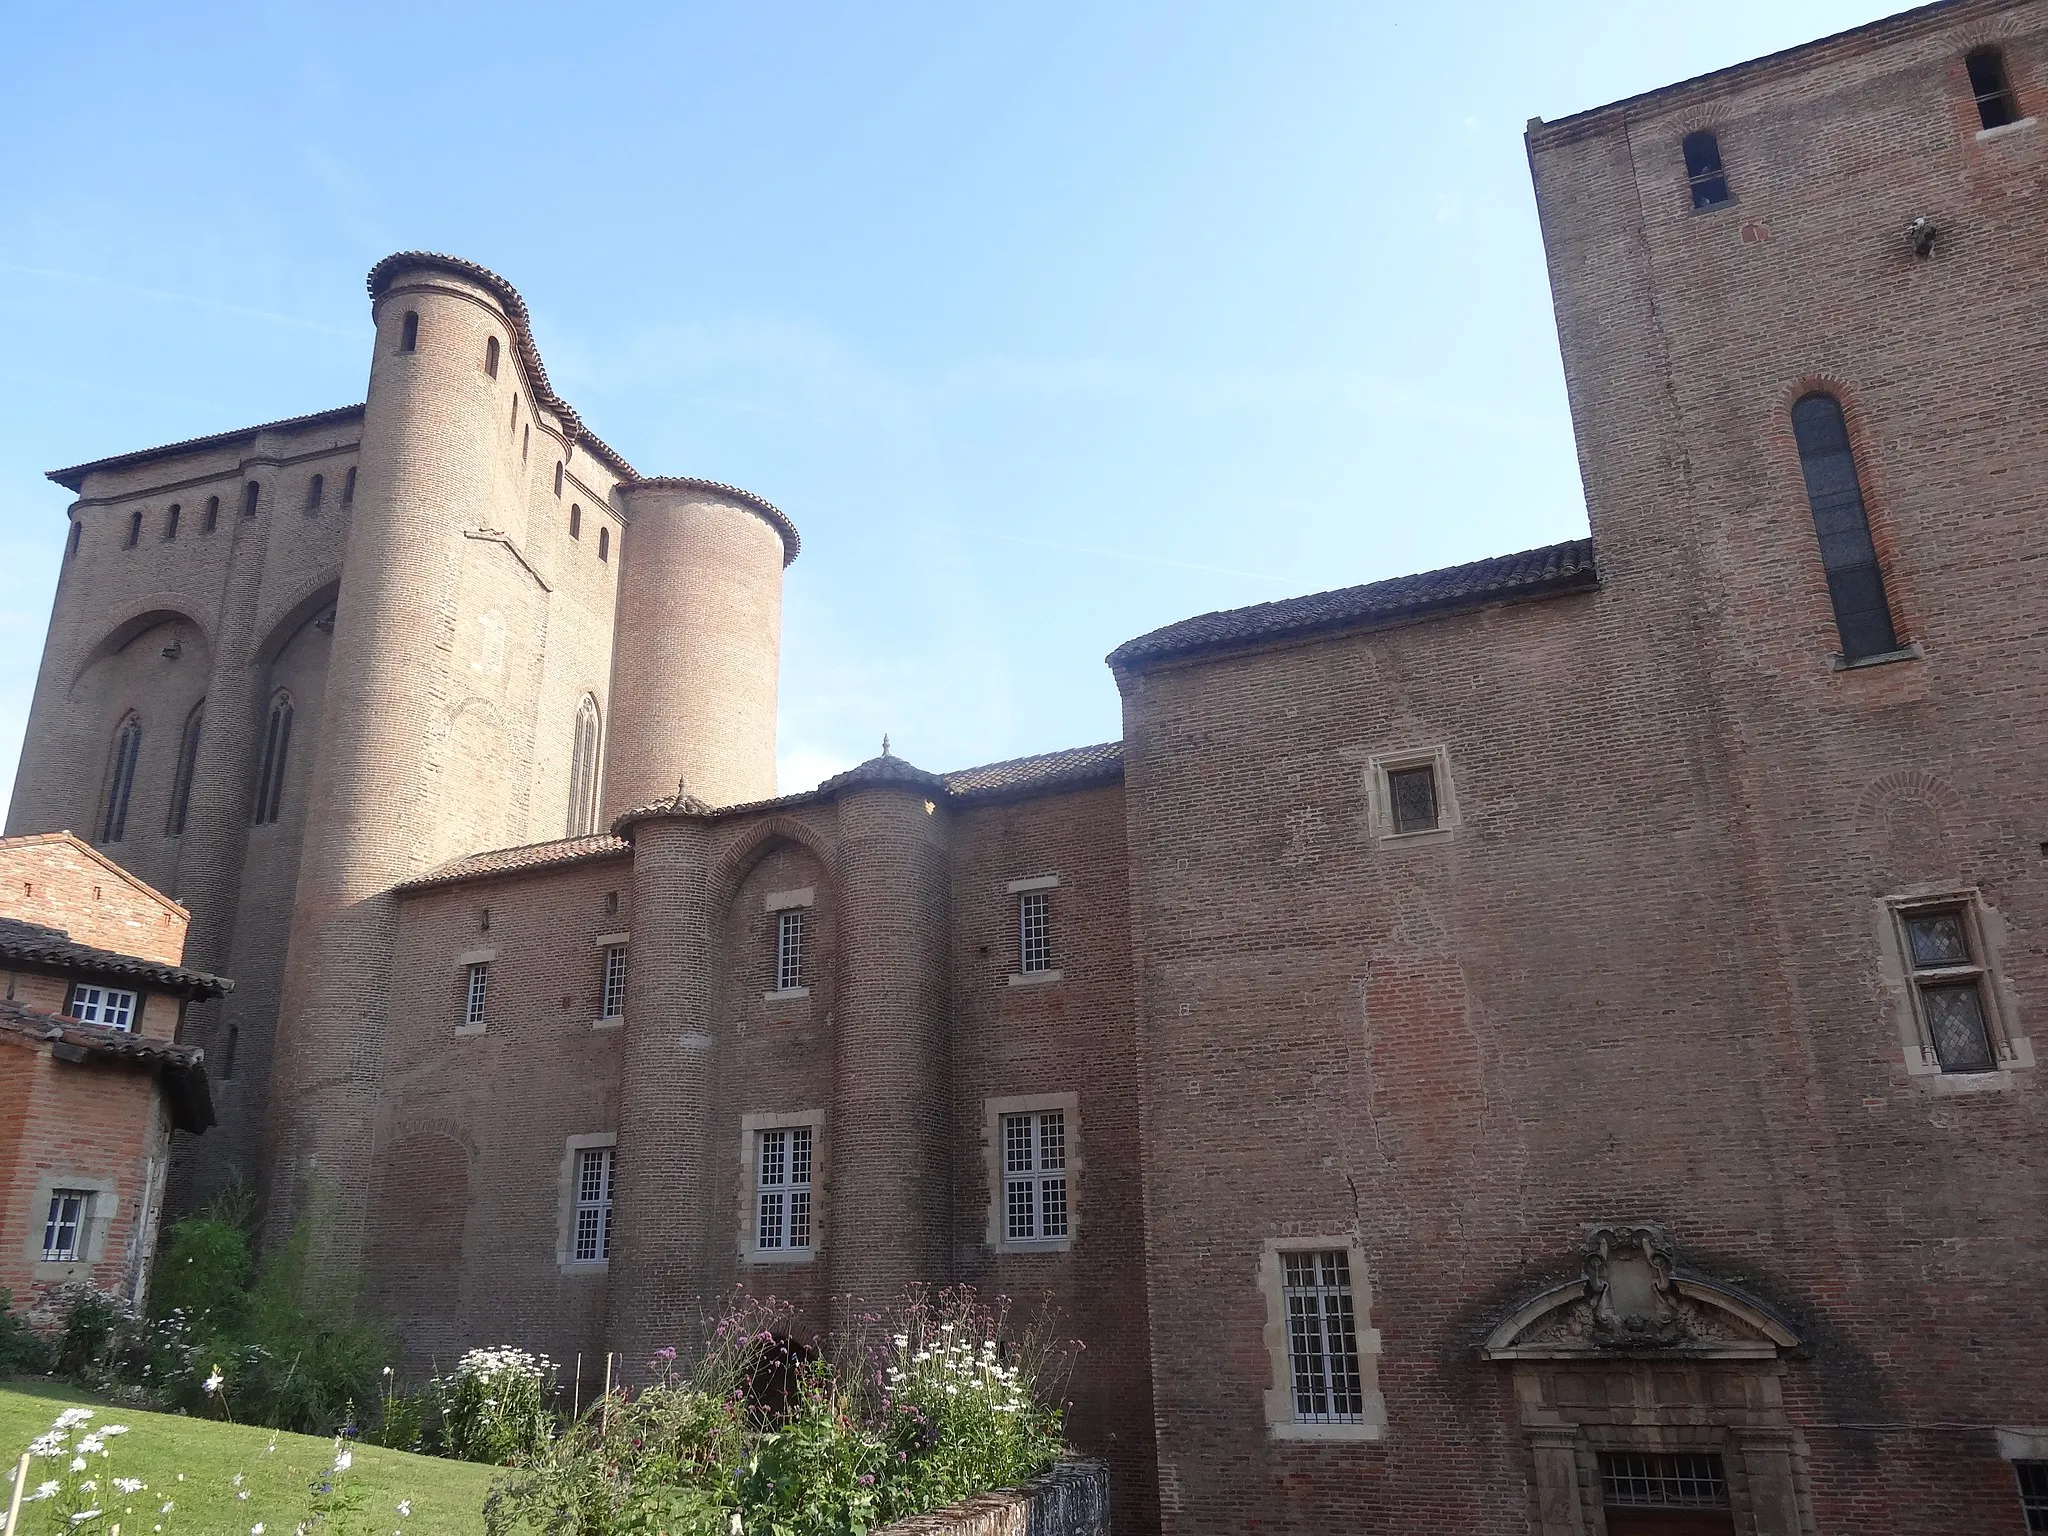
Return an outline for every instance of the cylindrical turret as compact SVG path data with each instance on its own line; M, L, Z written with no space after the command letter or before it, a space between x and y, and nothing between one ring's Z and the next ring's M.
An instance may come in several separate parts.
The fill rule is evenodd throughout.
M912 1283L944 1285L950 1274L950 1042L946 940L948 875L941 819L942 781L895 757L872 759L821 787L837 796L841 900L848 919L841 927L832 1134L834 1171L826 1241L834 1295L876 1303L893 1299Z
M795 529L778 509L742 490L691 479L646 479L623 488L626 519L617 603L603 805L605 818L673 796L680 785L712 806L742 803L775 795L775 732L782 570L799 547Z
M314 1171L340 1199L341 1229L330 1235L344 1252L357 1243L374 1173L372 1156L392 997L396 882L455 853L473 820L458 802L516 788L490 783L523 754L485 752L470 734L502 726L488 668L473 664L464 598L465 527L521 528L514 449L505 429L516 373L494 378L485 364L490 342L510 352L518 295L492 273L450 258L407 253L384 260L369 275L376 330L354 508L348 537L280 1011L268 1141L273 1229L290 1219L300 1176ZM513 653L541 636L508 635Z

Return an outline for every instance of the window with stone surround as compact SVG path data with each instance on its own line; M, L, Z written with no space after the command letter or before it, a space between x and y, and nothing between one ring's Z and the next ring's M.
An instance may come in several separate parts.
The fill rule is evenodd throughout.
M609 527L600 526L597 553L600 561L609 561L610 544Z
M1413 837L1447 833L1456 825L1456 809L1446 748L1432 747L1375 757L1370 764L1368 787L1373 821L1381 839Z
M1041 890L1022 893L1019 897L1019 973L1029 974L1052 969L1052 953L1050 923L1050 892Z
M581 509L580 504L572 503L569 515L568 530L570 538L580 540Z
M601 1018L608 1020L622 1018L626 999L627 947L622 943L604 946L601 992Z
M2020 113L2010 83L2002 51L1993 45L1971 50L1965 57L1965 65L1982 130L1987 131L2007 126L2019 121Z
M789 992L805 987L804 942L807 914L801 907L779 911L776 916L774 991Z
M1991 1072L2000 1064L1979 919L1972 901L1952 901L1901 905L1894 907L1913 1004L1927 1049L1943 1073Z
M213 534L217 529L220 506L220 496L211 496L208 500L202 520L202 534Z
M135 991L82 982L72 982L69 988L64 1011L65 1016L83 1023L95 1024L132 1033L137 1028L138 995Z
M2048 1460L2020 1460L2013 1463L2017 1479L2026 1531L2030 1533L2048 1533Z
M579 1263L608 1261L612 1205L614 1146L582 1148L578 1151L577 1184L573 1260Z
M1370 1326L1370 1300L1361 1252L1354 1238L1268 1239L1261 1258L1259 1281L1267 1306L1266 1338L1273 1375L1265 1406L1269 1431L1275 1439L1372 1440L1385 1434L1385 1405L1376 1380L1380 1337Z
M1065 1112L1056 1109L1032 1113L1002 1115L1003 1199L1006 1239L1015 1243L1065 1239L1069 1233Z
M480 1030L486 1025L489 961L475 961L467 965L463 1027L472 1030Z
M51 1192L47 1209L41 1257L46 1262L74 1262L84 1256L94 1192L90 1190L59 1188Z
M1730 1500L1722 1458L1717 1454L1634 1452L1618 1452L1599 1455L1603 1509L1685 1510L1690 1509L1728 1510Z
M811 1245L812 1133L808 1126L792 1126L758 1131L755 1160L757 1204L754 1247L759 1251L807 1251Z
M120 843L123 838L142 734L139 717L131 711L122 720L116 730L101 814L98 841L104 844Z

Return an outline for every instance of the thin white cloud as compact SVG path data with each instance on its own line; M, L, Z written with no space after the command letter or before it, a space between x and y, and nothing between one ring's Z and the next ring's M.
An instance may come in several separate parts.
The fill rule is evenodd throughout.
M324 322L245 306L197 295L178 293L130 284L85 273L0 262L0 270L125 294L157 302L173 303L270 323L352 338L361 334L360 328L335 326Z

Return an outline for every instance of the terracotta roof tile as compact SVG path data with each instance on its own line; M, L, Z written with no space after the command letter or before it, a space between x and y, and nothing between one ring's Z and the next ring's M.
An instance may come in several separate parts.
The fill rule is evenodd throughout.
M199 971L72 941L65 931L10 918L0 918L0 960L13 965L144 982L197 999L215 998L233 990L233 981Z
M169 1100L174 1124L181 1130L199 1134L216 1122L202 1049L174 1041L148 1037L100 1025L86 1024L29 1008L13 1000L0 1000L0 1040L50 1046L57 1055L78 1062L89 1056L141 1066L156 1072Z
M1135 671L1162 660L1228 651L1252 645L1398 621L1510 599L1598 587L1593 541L1585 538L1442 569L1331 591L1198 616L1160 628L1121 645L1107 657L1112 668Z
M1114 741L999 762L948 773L943 776L950 795L959 801L982 801L1120 781L1123 774L1123 742Z
M605 833L474 853L451 860L396 886L397 891L410 891L490 876L514 874L536 869L561 866L621 856L630 850L624 838Z

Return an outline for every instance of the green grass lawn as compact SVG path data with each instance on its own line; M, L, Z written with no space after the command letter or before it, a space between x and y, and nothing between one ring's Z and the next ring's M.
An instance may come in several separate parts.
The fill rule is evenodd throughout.
M95 1408L89 1428L125 1423L130 1432L112 1440L103 1476L141 1478L149 1489L117 1503L123 1536L148 1536L159 1523L166 1536L244 1536L260 1521L268 1536L288 1536L309 1511L308 1487L325 1475L333 1459L332 1441L253 1427L105 1406L69 1387L18 1381L0 1387L0 1453L8 1476L26 1446L66 1407L77 1403ZM361 1491L353 1528L376 1536L402 1530L405 1536L470 1536L483 1530L482 1508L495 1468L358 1445L343 1487ZM26 1505L21 1528L25 1536L43 1536L39 1505ZM30 1488L52 1474L31 1463ZM397 1515L399 1501L410 1500L410 1518ZM166 1498L176 1506L169 1516L158 1513ZM244 1477L239 1491L232 1480L238 1472Z

